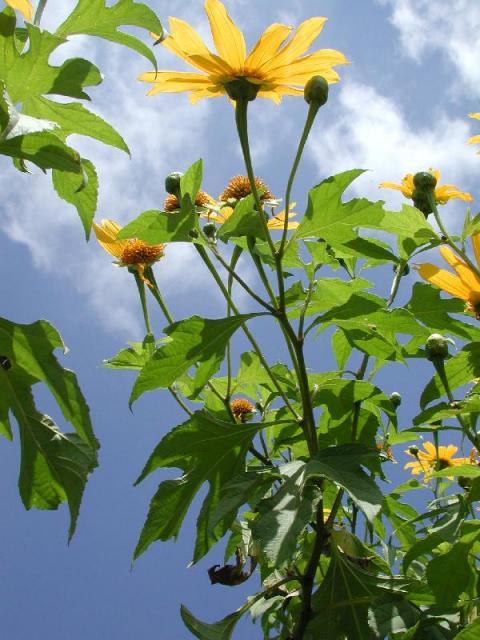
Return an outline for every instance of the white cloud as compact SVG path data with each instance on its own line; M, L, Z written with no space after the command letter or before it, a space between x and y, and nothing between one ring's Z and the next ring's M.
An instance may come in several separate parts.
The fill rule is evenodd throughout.
M386 4L392 7L391 22L399 31L402 47L407 55L417 60L428 51L439 51L444 54L457 71L457 84L475 96L480 98L480 42L478 35L480 28L480 3L467 0L437 0L433 2L429 0L376 0L382 4Z
M389 206L399 206L403 197L395 191L386 190L378 191L378 183L385 181L399 182L404 175L432 167L441 170L443 183L453 183L466 190L478 173L478 158L466 144L469 133L467 121L449 118L446 113L439 113L430 127L415 129L409 124L403 111L393 100L379 94L374 88L359 83L344 83L339 96L339 104L333 124L320 134L317 142L314 137L309 147L317 164L324 175L358 167L372 170L354 183L354 190L374 199L385 199Z

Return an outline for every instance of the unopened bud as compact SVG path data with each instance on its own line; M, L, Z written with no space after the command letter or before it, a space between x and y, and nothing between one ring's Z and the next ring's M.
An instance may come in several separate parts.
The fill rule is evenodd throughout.
M437 182L437 180L433 174L429 172L418 172L413 176L413 181L415 188L424 191L431 191L435 189Z
M444 360L448 355L448 343L451 341L440 334L434 333L429 336L426 342L426 349L427 359L431 361L437 359Z
M173 195L178 196L180 189L180 181L184 174L180 172L172 172L166 177L165 182L165 191Z
M423 212L426 218L433 211L432 209L431 202L434 197L434 192L437 182L435 176L429 172L418 172L413 176L414 190L412 194L412 199L416 208Z
M390 400L394 406L395 407L397 407L401 405L402 400L401 395L397 392L392 392L389 397Z
M216 236L216 225L213 223L208 223L204 225L203 230L208 239L214 239Z
M309 104L314 103L321 107L328 101L329 86L327 81L322 75L315 75L306 84L304 90L304 99Z
M411 445L413 446L408 447L407 452L411 455L415 457L417 457L419 452L419 448L414 445Z

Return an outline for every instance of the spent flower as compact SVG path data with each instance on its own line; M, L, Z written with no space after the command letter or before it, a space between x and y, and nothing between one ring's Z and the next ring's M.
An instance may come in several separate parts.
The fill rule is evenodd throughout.
M106 252L113 256L116 260L115 265L123 267L129 267L135 269L143 282L150 286L151 284L145 276L144 273L145 268L150 266L162 258L164 254L164 245L160 244L156 245L150 245L141 240L135 239L119 240L117 237L122 227L114 220L103 219L100 225L93 223L94 232L99 243Z
M330 83L338 82L339 77L333 66L349 63L341 52L331 49L318 50L309 54L305 54L322 30L326 21L325 17L314 17L303 22L291 38L292 27L277 22L266 29L248 55L243 34L229 15L224 5L218 0L206 0L205 7L217 53L212 53L205 44L199 34L187 23L177 18L169 17L169 35L160 42L165 47L198 70L199 72L162 71L142 73L138 79L152 84L149 95L165 92L190 92L190 101L194 103L203 98L212 98L226 95L235 98L231 91L239 88L250 100L257 96L270 99L279 104L284 95L303 96L306 83L315 75L320 74ZM251 86L251 92L246 91L244 85ZM158 36L151 34L158 40Z

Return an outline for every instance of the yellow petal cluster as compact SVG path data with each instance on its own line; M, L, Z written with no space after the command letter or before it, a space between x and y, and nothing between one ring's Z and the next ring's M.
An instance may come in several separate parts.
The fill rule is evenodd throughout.
M434 193L436 204L445 204L451 199L459 199L465 201L472 201L473 197L469 193L461 191L454 185L440 185L440 171L431 169L428 171L437 179L437 184ZM389 182L383 182L379 184L379 188L387 188L400 191L406 198L412 199L415 187L414 184L414 174L407 174L402 180L400 184Z
M5 0L5 3L14 9L19 11L23 16L25 20L31 22L33 15L33 8L31 2L28 0Z
M475 144L480 143L480 135L477 135L472 137L466 142L469 144ZM480 113L470 113L469 116L471 118L480 120ZM480 151L476 153L480 153Z
M219 97L226 94L225 85L239 78L243 78L260 87L257 96L273 100L277 105L285 95L303 95L303 87L313 75L322 75L330 83L338 82L339 77L332 67L349 62L340 51L328 49L319 50L309 54L305 54L324 27L327 18L315 17L302 23L291 38L292 27L277 23L269 25L247 56L245 40L243 34L231 18L221 0L206 0L205 8L217 53L211 52L195 29L185 22L177 18L169 17L169 34L161 44L197 70L197 72L163 71L142 73L139 80L153 84L148 95L154 95L161 92L190 92L190 101L195 104L199 99Z
M416 267L421 277L453 296L458 298L466 302L467 310L474 313L476 318L480 320L480 276L475 272L447 246L440 247L440 253L446 262L451 266L455 273L440 268L435 265L428 263L421 264ZM474 234L471 239L476 260L480 268L480 234Z
M413 475L418 475L423 473L426 479L436 470L472 463L472 458L455 458L453 457L459 449L455 445L441 446L438 447L438 457L436 448L433 443L426 441L423 445L425 451L419 451L414 454L409 450L405 452L416 460L405 464L404 469L410 469Z
M97 240L104 250L112 256L118 261L118 265L124 267L134 267L137 271L140 277L147 285L151 284L144 276L144 269L162 258L164 254L164 245L160 244L156 245L150 245L138 239L128 239L124 240L116 239L122 227L115 220L103 219L100 225L93 223L93 227Z

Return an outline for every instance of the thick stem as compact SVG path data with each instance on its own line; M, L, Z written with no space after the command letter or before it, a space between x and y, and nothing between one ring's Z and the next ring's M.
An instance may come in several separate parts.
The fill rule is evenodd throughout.
M227 289L230 299L232 295L233 279L233 273L237 263L241 255L242 251L241 247L235 246L230 263L230 269L227 285ZM230 401L232 384L232 375L231 352L230 340L228 341L226 350L227 370L227 390L225 399L228 403ZM229 302L227 300L227 317L230 317L232 310Z
M39 0L39 2L35 13L33 25L39 26L47 3L47 0Z
M145 287L144 283L140 277L137 270L133 271L139 295L144 319L145 327L148 335L152 335L152 331L149 316L148 310L146 302Z
M165 317L171 325L174 321L173 317L168 308L164 300L157 283L152 269L151 267L147 267L145 271L146 276L151 284L149 288L152 294L159 305Z

